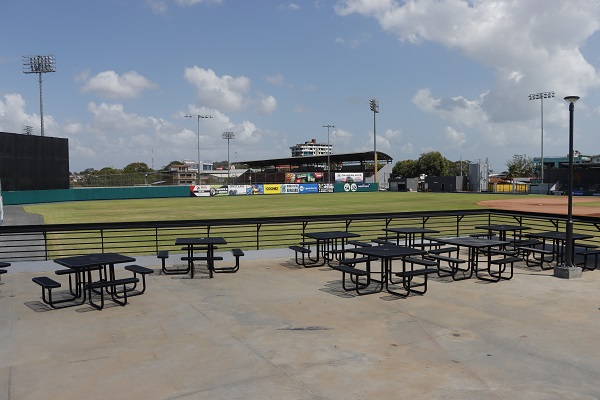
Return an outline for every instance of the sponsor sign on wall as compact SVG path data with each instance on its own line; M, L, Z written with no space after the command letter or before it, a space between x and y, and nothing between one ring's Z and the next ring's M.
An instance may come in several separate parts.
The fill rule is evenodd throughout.
M260 195L264 194L264 189L263 184L254 184L250 186L247 186L246 189L246 194L249 195Z
M364 182L363 173L342 173L336 172L335 175L335 183L362 183Z
M246 190L246 185L229 185L228 188L228 194L231 195L246 195L247 191Z
M280 194L280 184L264 184L264 194L268 195L273 194Z
M299 184L299 194L318 193L319 190L318 185L319 184Z
M284 184L280 185L281 194L298 194L299 192L299 185L297 184Z
M332 184L319 184L319 186L318 191L321 193L333 193L334 191L334 185Z

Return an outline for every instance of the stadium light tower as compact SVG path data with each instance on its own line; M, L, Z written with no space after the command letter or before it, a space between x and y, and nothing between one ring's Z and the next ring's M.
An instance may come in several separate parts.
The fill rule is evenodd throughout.
M208 118L212 118L213 117L209 115L191 114L186 114L185 117L188 118L197 118L198 125L197 128L197 139L198 141L197 146L198 168L198 185L202 184L201 183L201 173L203 169L202 169L200 157L200 127L199 123L200 119Z
M229 144L231 139L235 139L235 135L234 132L223 132L222 135L222 139L226 139L227 141L228 152L227 153L227 176L228 178L227 183L229 186L230 180L230 161L229 154L230 156L229 148Z
M543 185L544 181L544 162L543 139L543 133L544 135L543 126L543 102L544 98L551 98L556 96L554 90L549 92L542 92L531 94L529 96L529 100L534 100L541 99L541 152L540 173L540 177Z
M331 172L330 167L330 152L331 154L330 146L330 142L329 137L330 139L329 131L330 133L330 128L335 128L335 126L330 124L322 126L327 128L328 135L327 148L327 156L328 176L328 183L331 184L330 173Z
M373 112L374 138L374 183L378 183L378 176L377 178L378 170L378 163L376 147L376 114L379 113L379 104L377 100L372 98L369 102L370 106L370 110Z
M23 56L22 59L23 73L28 74L38 74L39 80L40 106L41 136L44 136L43 104L42 87L42 73L56 72L56 63L54 55L35 55L33 56Z

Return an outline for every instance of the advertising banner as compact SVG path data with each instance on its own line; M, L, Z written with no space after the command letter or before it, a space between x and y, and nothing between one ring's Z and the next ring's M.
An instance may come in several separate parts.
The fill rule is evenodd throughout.
M335 185L335 192L370 192L378 190L378 185L373 183L363 183L359 184L355 183L346 183L342 184L337 182Z
M200 197L204 197L220 195L228 195L228 186L222 186L218 185L214 186L210 185L196 185L194 186L190 186L190 191L192 196Z
M229 185L228 188L228 194L231 195L246 195L247 192L246 185Z
M264 188L262 184L254 184L250 186L247 186L246 189L246 194L249 195L260 195L264 194Z
M333 193L334 191L334 185L332 184L319 184L319 185L318 189L319 193Z
M280 194L280 184L264 184L264 193L265 195Z
M364 182L363 173L342 173L336 172L335 175L335 183L362 183Z
M299 193L301 194L314 193L318 193L319 191L318 184L299 184Z
M299 185L297 184L284 184L280 185L281 194L298 194L299 192Z

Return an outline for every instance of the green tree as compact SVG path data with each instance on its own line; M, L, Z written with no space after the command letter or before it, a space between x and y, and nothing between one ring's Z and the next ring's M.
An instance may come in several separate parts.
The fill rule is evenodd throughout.
M508 171L507 178L511 179L519 177L531 177L532 169L532 158L525 155L521 155L515 154L512 159L507 161L505 165L508 167Z
M151 170L153 169L149 168L147 164L142 162L135 162L129 164L123 168L123 173L127 174L136 173L145 173L153 171Z
M420 174L424 174L432 176L447 176L449 171L449 161L443 157L441 153L436 151L425 153L421 154L421 155L417 162L418 166L418 170Z
M396 163L392 169L392 176L397 177L410 178L419 176L417 161L415 160L404 160Z
M448 172L450 176L464 176L468 175L469 166L471 162L467 160L464 161L460 160L462 161L449 162L449 167Z

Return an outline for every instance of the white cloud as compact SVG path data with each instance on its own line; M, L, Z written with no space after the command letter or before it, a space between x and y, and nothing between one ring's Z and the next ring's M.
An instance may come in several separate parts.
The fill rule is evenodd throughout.
M130 71L120 76L114 71L104 71L90 78L85 75L80 75L77 79L85 79L86 81L82 89L83 92L93 92L101 96L116 99L136 98L144 89L154 89L156 85L141 75L134 71Z
M372 35L368 33L362 33L357 36L357 37L349 39L343 39L345 38L339 36L335 38L335 43L343 45L351 48L355 48L360 46L370 41L372 37Z
M466 141L466 137L465 133L457 131L451 127L447 126L445 132L445 136L448 141L450 144L449 146L453 148L460 148L464 145Z
M168 11L170 2L176 5L180 7L189 7L201 4L213 5L219 5L223 3L223 0L146 0L145 2L148 7L153 10L154 13L159 14L164 14Z
M528 103L527 94L554 90L559 98L574 93L583 97L600 87L600 76L596 68L587 61L580 49L590 37L600 29L600 2L596 0L579 0L567 2L560 0L409 0L405 1L387 0L338 0L334 10L341 16L357 14L376 19L383 30L394 33L401 41L417 45L425 41L438 43L453 51L457 51L492 71L495 81L488 87L481 87L479 95L468 97L461 93L434 97L431 93L444 88L421 89L413 96L413 102L422 110L449 121L451 125L470 128L462 132L449 128L437 134L445 137L456 135L459 142L472 146L473 151L483 152L491 148L513 150L514 146L532 142L531 127L539 123L539 114L534 112L533 102ZM564 104L557 101L544 102L546 126L558 128L564 125ZM546 140L548 145L556 144L550 135Z
M261 115L269 115L273 113L277 107L277 103L276 99L272 96L263 96L259 101L258 108L257 106L256 112Z
M275 86L283 86L285 83L285 79L281 73L279 73L279 74L266 77L267 82Z
M286 10L297 11L301 9L301 8L298 4L294 3L290 3L288 4L283 4L278 6L277 8L281 10Z
M186 80L196 88L199 101L206 106L226 111L238 111L246 107L250 100L245 97L250 88L250 80L246 77L242 76L236 78L226 75L219 77L210 69L205 69L196 66L189 68L185 68L184 76Z

